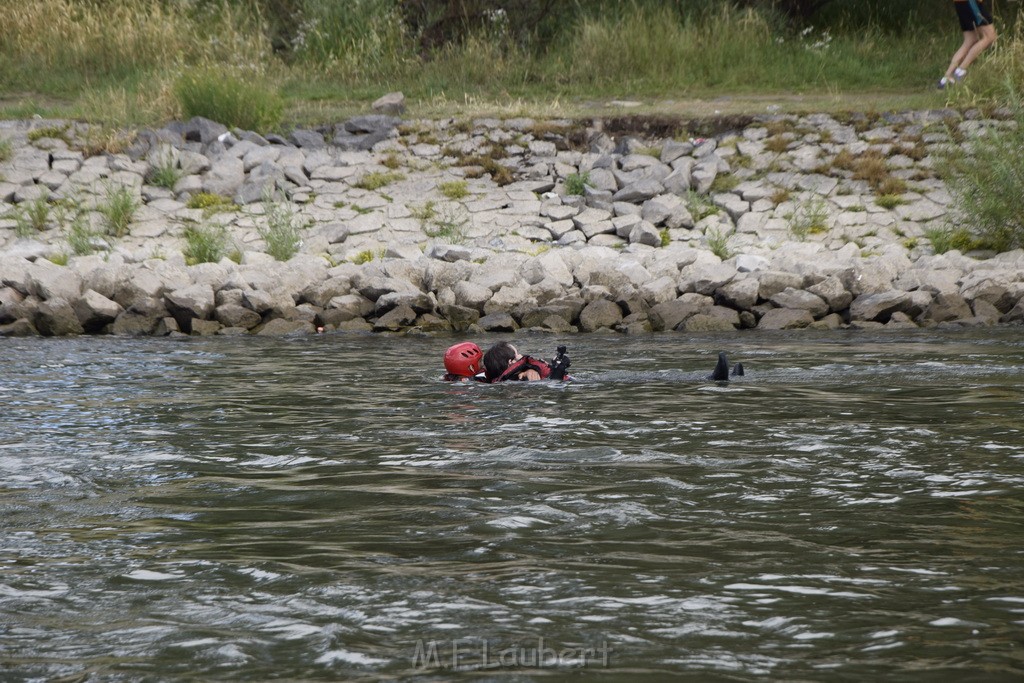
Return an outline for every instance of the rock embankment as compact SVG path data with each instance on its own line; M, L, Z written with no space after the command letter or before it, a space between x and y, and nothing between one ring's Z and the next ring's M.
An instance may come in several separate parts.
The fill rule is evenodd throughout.
M410 121L377 114L283 137L235 130L201 119L138 132L121 150L95 144L97 132L85 126L42 121L0 124L0 335L292 334L326 330L511 332L523 328L557 332L614 330L624 332L1007 324L1024 323L1024 252L989 254L935 253L931 241L955 220L948 191L932 171L939 155L967 141L975 130L1005 123L962 119L944 111L842 121L826 115L763 117L733 131L702 139L640 139L603 133L600 126L526 120ZM303 238L299 252L284 262L267 255L268 220L283 209ZM198 264L187 240L198 228L221 229L230 241L226 257ZM134 198L127 221L114 226L113 196Z

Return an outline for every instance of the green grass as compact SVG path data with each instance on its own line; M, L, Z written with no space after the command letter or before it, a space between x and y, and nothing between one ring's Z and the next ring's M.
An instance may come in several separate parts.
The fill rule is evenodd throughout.
M1024 162L1019 151L1024 147L1024 101L1018 100L1015 106L1015 126L1007 129L992 130L971 140L970 153L964 147L944 160L942 172L955 202L955 208L962 225L973 226L978 241L999 252L1024 247L1024 211L1018 198L1024 196Z
M285 102L275 88L271 87L262 79L233 74L222 68L200 68L188 72L181 76L175 84L174 93L186 118L202 116L229 126L261 132L277 131L280 127L284 116Z
M251 130L277 130L286 122L324 122L360 112L386 88L405 92L413 116L544 115L591 114L595 102L626 97L647 102L637 113L666 108L668 98L711 115L740 105L750 113L763 112L767 100L788 110L793 97L805 98L792 109L885 109L943 107L949 98L966 107L1001 98L1005 79L1024 84L1024 40L1012 20L1014 5L997 9L1004 26L999 46L974 66L970 84L949 94L924 91L944 69L957 41L946 16L923 3L828 3L826 9L854 13L857 6L870 5L857 24L826 12L833 28L826 42L820 25L806 35L771 11L738 9L726 2L614 2L548 3L543 27L520 26L514 31L470 17L437 24L452 34L439 41L423 27L441 16L410 20L424 4L379 0L340 2L313 0L197 2L18 0L0 23L0 88L8 117L53 116L147 124L199 114ZM510 3L509 14L536 15L535 3ZM913 30L886 17L893 12L908 15L915 9ZM697 103L726 93L743 104Z
M906 204L908 202L898 195L894 194L884 194L875 198L875 204L884 209L890 210L900 205Z
M381 249L376 250L366 249L355 254L350 260L357 265L362 265L370 262L378 258L382 259L387 250Z
M257 226L257 231L266 244L266 252L278 261L287 261L298 252L301 245L301 234L294 208L290 204L275 202L268 197L264 199L265 213L265 225Z
M965 228L940 227L942 228L924 228L924 236L930 241L934 253L941 254L954 250L965 252L976 249L981 246L977 237Z
M586 185L590 182L589 172L570 174L565 181L565 188L566 194L581 196L584 194Z
M229 238L225 227L218 225L203 225L195 224L186 226L183 232L186 244L182 252L188 265L194 265L200 263L217 263L228 254Z
M729 231L715 228L709 228L705 235L709 250L724 261L728 259L732 256L732 252L728 247L728 239L730 235Z
M468 183L464 180L456 180L440 183L438 186L438 191L447 198L453 200L457 200L465 198L469 194L468 187Z
M95 252L94 239L99 236L89 227L86 216L83 212L77 212L65 229L65 238L71 251L76 255L82 256L91 254Z
M11 158L13 154L13 150L10 141L4 139L0 139L0 163L7 161Z
M47 197L40 196L35 199L21 204L14 209L13 216L16 223L15 230L17 235L21 237L27 237L47 229L51 215L51 206Z
M798 202L794 211L788 218L789 230L798 240L802 241L812 234L818 234L828 231L829 227L828 221L829 215L826 202L820 198L814 197Z
M367 190L374 191L404 179L404 175L400 173L391 171L387 172L375 172L364 174L354 185L354 187Z
M204 192L200 192L190 197L186 204L187 208L194 209L200 209L207 215L223 211L237 211L240 207L234 203L231 199L220 195Z
M699 221L709 216L718 214L720 210L718 206L713 203L710 198L695 191L689 190L685 198L685 202L690 213L695 221Z
M436 217L437 213L434 201L429 200L419 207L411 206L409 208L412 217L421 221L429 221Z
M99 212L103 215L106 221L108 234L119 238L128 234L130 224L134 218L135 213L141 205L141 200L128 186L109 187L106 200L97 207Z
M169 157L164 158L157 164L151 168L148 180L152 185L170 190L173 190L178 181L183 177L183 173Z

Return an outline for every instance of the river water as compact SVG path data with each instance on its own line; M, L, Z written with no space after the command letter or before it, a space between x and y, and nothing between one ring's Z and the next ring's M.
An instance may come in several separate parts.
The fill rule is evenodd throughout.
M680 677L695 680L1010 680L1024 675L1024 343L1019 328L974 332L843 333L769 335L519 338L519 349L549 356L558 342L568 342L575 380L569 384L454 385L439 381L443 349L456 340L334 335L297 339L116 339L0 340L0 680L69 680L558 680L591 673L607 680ZM725 385L706 381L719 349L745 364L747 376Z

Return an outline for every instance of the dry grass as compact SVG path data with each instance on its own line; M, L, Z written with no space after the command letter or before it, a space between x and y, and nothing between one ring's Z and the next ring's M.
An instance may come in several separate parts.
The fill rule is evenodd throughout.
M852 165L853 175L853 179L867 181L872 187L877 189L883 182L889 178L889 170L888 165L884 157L878 151L872 150L855 159Z
M789 147L791 140L782 134L777 134L765 140L764 145L765 149L778 154L786 151Z

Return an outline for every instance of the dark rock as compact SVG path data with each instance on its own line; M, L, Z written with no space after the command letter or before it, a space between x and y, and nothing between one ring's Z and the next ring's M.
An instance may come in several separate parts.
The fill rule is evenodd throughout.
M135 312L131 310L128 310L119 315L112 325L110 330L111 334L122 336L144 336L153 334L154 331L161 316L156 318Z
M316 131L297 129L290 134L290 140L296 147L307 149L318 149L326 146L326 142L323 135Z
M71 304L63 299L57 298L41 302L36 310L33 322L36 329L44 336L65 336L82 334L84 330Z
M592 332L601 328L613 328L623 320L622 311L616 303L603 299L599 299L588 304L579 315L581 329L586 332Z
M373 327L374 331L397 331L411 326L415 323L417 314L410 306L402 304L385 313L374 322Z
M28 319L22 318L7 324L0 325L0 337L25 337L38 335L38 331L36 330Z
M237 327L246 329L246 330L254 328L262 322L261 316L254 311L241 305L233 304L226 304L215 308L214 317L219 323L225 327Z
M509 313L498 312L487 315L478 320L477 325L485 331L490 332L503 332L501 333L513 332L520 327Z
M765 330L780 330L805 328L814 323L814 319L808 311L803 310L778 308L767 311L761 318L758 324L758 329Z
M185 124L183 132L185 140L199 142L204 145L214 142L221 135L229 131L224 125L202 117L194 117Z

